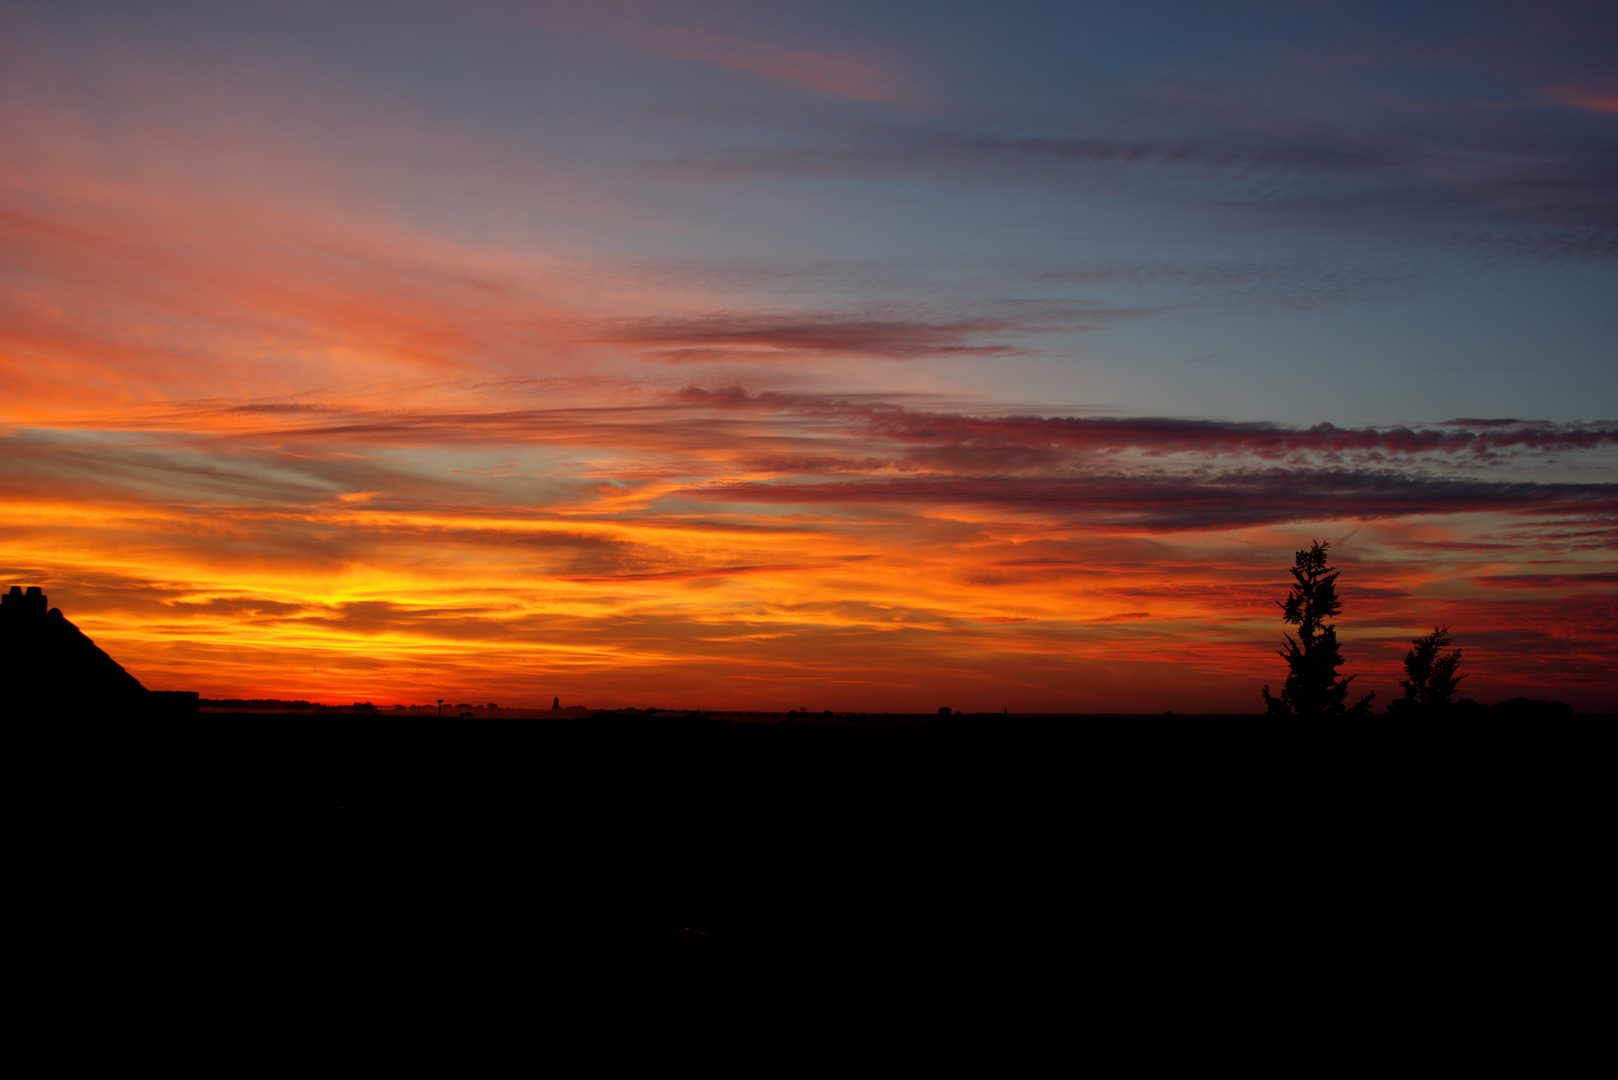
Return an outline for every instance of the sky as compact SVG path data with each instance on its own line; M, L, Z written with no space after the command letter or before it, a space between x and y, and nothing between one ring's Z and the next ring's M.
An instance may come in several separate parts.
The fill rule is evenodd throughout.
M1341 576L1344 671L1387 704L1411 639L1447 623L1478 701L1529 696L1618 711L1618 15L1601 3L1050 3L32 2L0 3L0 585L33 584L147 686L219 697L817 711L1250 712L1285 678L1280 611L1295 550L1326 540Z

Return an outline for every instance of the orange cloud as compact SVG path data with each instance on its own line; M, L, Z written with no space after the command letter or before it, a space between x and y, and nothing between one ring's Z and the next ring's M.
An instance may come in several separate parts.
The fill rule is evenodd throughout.
M1290 550L1317 535L1335 540L1344 572L1343 638L1351 666L1384 698L1394 692L1403 648L1433 620L1451 623L1478 672L1468 691L1488 699L1526 693L1605 703L1613 667L1611 503L1543 482L1464 479L1470 461L1492 478L1522 452L1534 472L1549 455L1608 452L1605 434L1577 426L1491 425L1383 432L1137 420L1073 421L955 416L814 396L695 391L583 407L391 411L336 402L176 403L127 412L124 431L25 432L0 439L7 518L0 525L0 570L10 581L45 584L57 603L149 685L234 695L392 701L459 700L720 707L1137 711L1252 710L1256 684L1273 677ZM1313 461L1358 448L1382 460L1317 491ZM918 490L868 488L914 445L956 450L904 465ZM793 462L841 461L852 485L806 488ZM1255 488L1220 482L1220 469L1240 478L1259 459L1282 478ZM959 473L974 447L1022 472ZM1401 480L1386 472L1390 446L1418 461ZM1008 441L1055 448L1045 457L1003 457ZM1444 482L1426 475L1446 460L1461 472ZM1110 461L1106 484L1082 481ZM1344 503L1354 474L1369 485Z

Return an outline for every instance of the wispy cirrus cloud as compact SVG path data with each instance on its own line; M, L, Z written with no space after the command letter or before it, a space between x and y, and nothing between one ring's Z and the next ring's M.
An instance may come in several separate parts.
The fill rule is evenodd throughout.
M499 21L564 34L579 41L598 36L643 53L691 64L710 65L743 74L757 81L833 97L883 103L920 104L929 98L903 58L890 49L877 48L854 33L813 30L786 10L755 5L646 3L641 0L613 0L585 5L539 6L498 2L478 5Z
M1476 583L1494 588L1517 589L1582 589L1592 586L1600 586L1618 588L1618 571L1579 574L1533 573L1502 575L1484 575L1473 579Z
M655 33L635 34L635 39L643 47L674 60L710 64L745 73L770 82L852 99L915 105L927 100L919 85L900 70L897 59L862 48L816 49L757 39L702 32L661 30Z
M153 434L115 439L18 436L0 442L14 497L41 499L75 476L85 497L199 504L226 500L241 508L282 506L301 513L388 512L430 506L495 504L529 513L611 512L676 502L864 508L968 505L1044 516L1087 527L1165 531L1246 528L1294 521L1392 519L1430 515L1490 514L1584 522L1592 544L1614 531L1618 487L1545 475L1550 462L1618 448L1618 426L1513 421L1453 422L1420 428L1354 429L1166 418L1054 418L963 415L830 396L687 387L677 393L620 406L505 410L382 411L295 403L207 405L149 413ZM459 457L430 469L416 455L436 447L461 455L499 446L499 468L461 467ZM156 432L223 421L220 435L163 436ZM585 458L564 465L552 456L561 448ZM666 568L638 566L629 573L657 576Z
M1603 112L1618 113L1618 95L1608 96L1601 96L1579 91L1559 91L1558 98L1568 104Z
M1561 424L1511 419L1477 420L1459 419L1425 427L1341 428L1327 422L1303 429L1264 421L1227 421L1165 417L1159 418L984 416L927 412L883 402L859 401L834 396L769 392L751 394L741 387L708 389L689 385L677 393L678 401L730 411L774 412L845 419L880 437L904 443L964 446L990 451L997 446L1045 448L1251 454L1265 459L1296 452L1474 455L1519 448L1538 451L1589 449L1618 445L1618 426L1611 422Z
M1119 475L1063 479L1040 477L966 477L846 481L835 483L740 483L701 489L702 498L734 503L878 505L906 504L937 505L968 504L1061 515L1073 522L1172 531L1240 528L1277 523L1331 519L1356 520L1459 513L1553 514L1576 515L1602 524L1603 535L1618 535L1618 485L1506 483L1411 477L1392 472L1275 470L1227 472L1194 481L1159 476Z
M1163 200L1258 215L1253 221L1354 221L1379 229L1419 227L1428 240L1531 247L1543 254L1609 259L1618 249L1618 154L1605 118L1580 126L1503 113L1408 114L1372 128L1298 116L1255 125L1249 104L1233 101L1222 114L1199 109L1195 136L1181 131L1188 117L1171 114L1138 117L1137 124L1162 127L1162 135L1125 137L1106 134L1022 133L916 124L859 129L791 148L752 148L648 162L648 168L674 179L728 181L799 177L904 178L956 183L1085 184L1084 195L1147 185Z
M1146 469L1175 474L1217 463L1318 468L1485 470L1508 466L1522 454L1541 460L1557 454L1604 453L1618 446L1618 426L1610 422L1560 423L1526 420L1457 420L1421 426L1346 428L1326 423L1301 428L1272 422L1162 417L1054 417L930 411L879 397L687 386L675 391L630 394L618 404L495 407L474 397L435 408L377 406L347 401L257 402L203 401L160 405L124 412L122 423L129 431L229 431L230 437L286 446L327 445L598 447L689 456L705 472L719 462L750 462L771 473L866 472L1061 475L1077 468ZM517 382L492 386L491 393L504 400L547 396L549 387ZM656 475L685 476L680 457L668 457ZM491 476L522 470L512 461L501 461Z
M799 360L821 356L843 356L903 360L931 357L988 357L1012 355L1028 351L1027 346L1006 342L1036 335L1080 331L1145 314L1147 309L1088 304L1000 304L984 305L982 312L941 314L917 309L880 312L809 312L769 314L723 312L674 318L662 317L620 320L605 324L590 337L593 342L632 346L661 361L676 362L747 359L756 361Z

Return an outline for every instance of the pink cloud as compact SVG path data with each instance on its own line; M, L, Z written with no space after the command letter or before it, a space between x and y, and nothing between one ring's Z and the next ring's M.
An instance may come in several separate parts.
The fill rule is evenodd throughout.
M660 54L679 61L709 63L754 75L764 80L848 98L899 103L916 103L923 98L917 87L897 70L894 60L869 52L819 50L701 32L684 31L646 35L641 43Z
M1587 84L1580 86L1561 85L1548 88L1545 92L1553 99L1567 105L1602 112L1618 112L1618 80L1607 80L1596 84Z

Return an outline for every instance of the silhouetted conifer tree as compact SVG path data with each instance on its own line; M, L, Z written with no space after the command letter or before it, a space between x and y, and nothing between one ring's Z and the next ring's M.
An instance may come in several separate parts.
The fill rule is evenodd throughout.
M1457 674L1461 659L1461 649L1441 656L1441 651L1451 643L1448 626L1437 626L1431 634L1411 640L1413 648L1404 657L1404 668L1408 679L1401 680L1405 698L1390 703L1389 713L1440 713L1448 710L1459 683L1467 674Z
M1337 670L1343 663L1333 623L1327 621L1342 611L1335 587L1339 572L1325 563L1330 545L1313 540L1310 550L1296 552L1292 573L1296 581L1286 601L1279 602L1285 622L1299 627L1297 640L1286 634L1287 647L1277 653L1288 661L1289 671L1281 696L1273 697L1267 684L1261 690L1269 713L1305 717L1356 715L1368 713L1374 693L1368 694L1351 708L1345 706L1348 685L1358 676L1338 677Z

